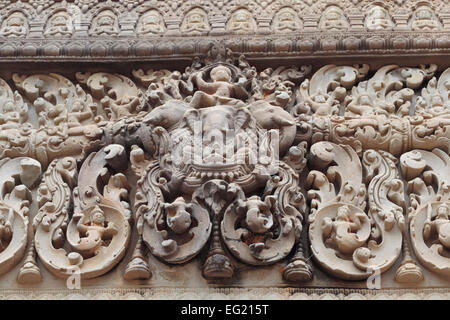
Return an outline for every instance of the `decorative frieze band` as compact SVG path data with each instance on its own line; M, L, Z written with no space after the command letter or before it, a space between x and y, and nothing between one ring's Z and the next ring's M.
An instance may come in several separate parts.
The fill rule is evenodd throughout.
M257 1L172 1L130 1L125 3L117 1L38 1L31 0L0 3L0 57L7 58L57 57L69 60L79 57L108 57L120 60L126 57L158 57L172 55L191 56L204 53L218 40L234 51L245 53L249 57L256 55L293 55L362 54L386 52L396 53L401 52L447 52L450 47L450 39L447 32L450 27L450 5L444 1L376 1L372 0L358 1L292 1L276 0L263 2Z

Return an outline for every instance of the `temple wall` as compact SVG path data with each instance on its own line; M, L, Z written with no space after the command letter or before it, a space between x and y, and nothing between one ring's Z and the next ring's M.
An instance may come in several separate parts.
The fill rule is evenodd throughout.
M448 299L450 283L450 4L445 1L240 1L31 1L19 2L4 1L0 5L0 298L104 298L108 299L233 298L317 299L386 298Z

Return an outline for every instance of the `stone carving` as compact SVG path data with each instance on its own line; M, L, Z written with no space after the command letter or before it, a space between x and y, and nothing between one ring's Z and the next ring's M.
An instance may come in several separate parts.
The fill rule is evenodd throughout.
M73 188L74 206L74 212L70 215L70 207L71 189L75 183L76 163L73 158L64 158L53 161L50 165L39 188L39 211L33 222L36 232L35 237L36 249L40 259L50 271L59 277L66 278L76 272L83 278L92 278L103 274L108 271L118 263L125 253L129 241L130 231L129 221L130 217L129 205L126 201L128 194L128 186L125 176L121 173L114 174L111 170L118 170L126 164L124 147L117 145L110 145L95 153L91 153L84 162L80 170L78 180L78 187ZM71 251L67 252L63 247L65 240L70 245ZM113 168L108 170L106 166Z
M109 36L118 34L119 30L118 21L116 14L110 9L106 9L99 12L97 16L94 18L90 32L90 34L101 36Z
M229 249L238 259L250 264L257 265L274 263L286 257L292 249L302 230L302 206L303 196L297 188L298 178L291 167L279 167L279 175L273 177L266 187L270 191L265 194L264 202L259 196L252 196L245 199L240 199L226 210L222 224L222 236Z
M288 164L280 163L278 169L272 169L279 154L283 154L292 143L295 135L295 128L292 116L281 108L259 100L248 106L243 102L249 98L247 64L241 69L230 63L216 63L197 70L195 66L188 70L197 90L188 102L175 102L170 100L154 109L144 118L144 122L154 127L153 133L157 160L148 161L142 158L140 149L134 148L131 160L135 172L143 177L138 183L135 206L143 240L153 254L170 263L183 263L193 258L203 247L211 234L212 241L202 273L207 279L228 278L233 275L233 267L219 241L221 235L229 250L241 261L255 265L270 264L281 260L289 253L300 238L304 200L298 187L298 174ZM274 129L280 129L280 149L274 149L271 143ZM262 197L256 196L247 198L247 194L265 185L267 190ZM241 220L248 236L238 244L242 230L235 230L236 223ZM266 150L267 160L256 159L261 150ZM269 134L257 142L258 136L262 137L263 129L269 130ZM263 112L274 115L264 120ZM273 170L278 170L278 174L271 179L271 175ZM198 146L203 150L199 153L195 151ZM258 150L252 149L251 145L257 146ZM139 78L144 79L140 71ZM218 141L226 142L222 146ZM206 212L214 213L211 217ZM198 140L198 133L202 138Z
M246 9L241 8L237 10L233 13L229 19L227 26L227 31L231 33L238 34L253 34L256 30L256 22L251 13Z
M289 7L284 7L277 12L274 17L272 24L272 28L274 32L294 32L302 29L303 25L298 15L295 10Z
M252 95L249 100L253 102L263 100L273 106L280 107L296 116L297 94L297 88L300 84L311 71L311 66L301 66L300 68L294 67L279 67L275 69L268 68L257 74L255 79L252 84ZM261 103L254 104L254 108L262 113L262 110L256 106L268 106L267 103ZM277 108L271 108L274 110L280 110Z
M426 116L430 114L434 116L444 116L448 115L450 108L450 103L448 93L450 89L450 69L446 69L441 75L438 80L434 77L428 82L427 87L423 88L420 96L417 97L417 102L415 108L415 114Z
M387 10L379 5L375 5L368 10L365 24L368 30L373 31L384 30L388 30L393 29L394 25L389 14Z
M420 87L425 79L431 77L436 69L435 65L426 70L418 68L401 68L396 65L388 65L379 69L371 79L359 83L358 86L352 88L351 95L347 96L344 103L346 116L361 116L398 114L396 115L405 116L409 115L414 94L414 89Z
M334 117L328 118L317 116L308 117L303 116L299 122L296 140L301 139L312 143L324 140L340 144L345 144L350 146L360 155L364 149L384 150L396 156L413 149L418 148L426 150L431 150L435 148L441 148L445 150L449 149L450 135L449 129L450 123L446 117L427 118L421 117L406 117L402 118L395 116L388 117L384 116L373 116L365 118L354 118Z
M190 104L194 108L198 108L214 106L219 104L236 106L237 107L241 107L244 105L241 100L247 98L248 95L243 86L246 80L245 78L240 78L237 83L232 83L232 73L231 69L224 65L219 65L209 70L209 76L213 82L209 83L204 80L204 72L195 73L193 76L193 81L199 89L194 95Z
M347 89L349 89L358 81L365 77L368 70L368 65L352 67L328 65L323 67L314 74L310 80L306 80L300 85L299 92L299 103L296 112L297 114L304 113L309 114L326 115L339 114L340 104L345 98Z
M103 73L100 72L92 74L88 73L84 74L80 73L76 74L77 79L82 83L87 85L96 99L100 100L102 106L106 114L109 119L119 119L125 116L140 112L144 107L143 94L131 80L123 75Z
M32 199L30 190L40 178L41 170L41 164L37 161L31 158L23 157L13 159L3 158L0 162L0 185L1 189L0 198L0 274L4 274L14 267L21 259L24 253L28 243L29 210Z
M71 16L69 15L67 11L58 11L49 18L44 34L47 37L70 37L73 32L73 25Z
M180 30L183 34L192 35L205 35L209 32L210 28L208 18L206 13L203 9L196 7L187 12L183 21L181 25Z
M27 18L21 11L13 11L7 18L3 23L0 31L0 35L7 37L23 37L27 35L29 30Z
M159 171L157 161L149 162L143 159L139 159L133 155L131 161L134 165L133 169L142 171L142 177L138 184L138 192L136 193L135 206L136 218L139 233L142 234L143 240L153 254L171 263L183 263L194 257L204 246L208 238L211 231L211 224L208 213L198 202L195 198L187 204L183 198L178 198L172 203L164 203L163 190L167 188L167 181L163 178L159 176ZM195 220L195 224L191 223Z
M164 21L162 16L157 10L153 9L145 12L139 20L136 29L136 33L141 36L156 35L163 35L166 29Z
M145 72L141 70L134 70L133 74L143 86L148 88L145 94L147 103L153 108L162 105L170 100L185 100L193 93L194 85L191 79L183 79L183 75L178 71L171 72L168 70L149 70Z
M437 30L440 28L440 24L434 13L430 7L426 5L423 5L418 7L415 11L412 22L411 26L413 30L430 31Z
M26 97L33 105L39 117L39 125L61 127L66 124L69 128L79 126L93 120L96 107L90 95L85 93L79 85L74 85L69 79L57 74L50 74L48 75L40 74L28 76L24 75L14 74L13 79L17 87L24 93Z
M159 279L159 272L149 260L150 253L163 263L181 265L195 259L208 283L232 283L243 274L279 268L280 281L299 282L313 280L313 267L308 258L309 250L320 267L328 274L346 280L362 280L389 269L403 255L395 274L395 281L413 285L428 277L415 258L427 268L447 276L449 201L445 199L445 177L450 143L450 124L448 116L448 69L427 82L439 68L434 65L416 67L384 66L370 73L368 65L342 66L330 65L322 67L308 79L312 66L285 66L256 69L241 55L232 53L225 45L217 44L202 58L197 58L183 71L137 69L132 71L133 81L124 75L104 72L76 73L74 78L51 73L17 74L0 82L1 121L0 154L6 172L11 173L7 164L14 164L16 172L30 172L31 180L38 181L41 165L45 170L38 192L38 213L34 217L32 236L16 243L21 257L26 253L16 280L27 285L42 280L36 258L57 277L65 278L78 271L84 279L98 277L116 266L129 249L129 258L120 270L126 280ZM11 209L0 216L0 256L12 246L11 235L20 234L11 226ZM402 178L398 175L396 157L400 157L403 178L408 181L412 208L406 217ZM13 173L15 188L32 190L33 185L24 174ZM137 179L132 214L127 201L133 172ZM132 222L137 226L132 248L128 249ZM8 189L0 202L6 202L14 192ZM130 157L131 169L127 168L126 154ZM9 267L0 260L0 271ZM24 159L32 164L20 167Z
M403 206L404 208L403 185L398 176L394 158L389 153L380 153L373 150L367 150L362 157L368 183L367 193L369 211L365 214L366 200L366 189L362 177L362 168L358 157L354 150L349 147L323 142L318 142L311 147L311 165L323 171L314 170L309 173L307 183L312 187L308 192L308 196L311 201L309 236L312 252L319 264L329 272L337 277L349 280L366 279L376 270L383 272L390 268L399 256L402 243L402 231L404 227ZM335 189L334 182L339 183L339 188Z
M339 7L335 6L329 6L324 12L321 18L319 25L320 29L325 30L329 30L336 31L345 30L349 28L349 24L343 12Z
M448 154L439 149L435 149L431 151L415 150L403 154L400 158L402 172L408 182L408 186L407 190L410 196L411 207L409 212L411 241L416 255L419 260L424 266L433 271L448 276L450 273L450 262L448 257L449 243L449 208L450 202L449 173L450 159Z
M28 110L27 106L24 102L22 97L17 91L13 93L9 85L2 79L0 79L0 106L1 110L0 119L0 127L2 130L11 129L18 129L21 125L26 126L30 124L25 123L28 119Z
M423 53L445 53L450 43L444 30L448 29L448 3L444 1L392 1L385 3L378 1L360 1L346 0L338 5L329 0L309 1L273 1L262 4L255 0L246 1L234 0L213 4L208 1L196 1L182 5L179 0L163 1L125 1L111 0L106 4L96 4L92 1L75 1L68 6L54 5L53 0L40 0L36 2L5 2L0 5L0 13L4 40L0 45L0 56L24 60L33 57L57 57L67 60L86 55L94 58L105 57L122 61L131 56L160 58L176 55L188 60L194 55L203 54L218 41L222 41L229 48L235 50L237 45L242 53L257 57L268 52L279 57L316 55L346 55L350 52L361 55L384 53L395 54L400 50L419 50ZM169 41L162 44L158 39L162 35L178 38L186 34L204 36L186 38L181 41ZM25 48L21 42L6 41L10 37L44 38L41 42L27 41ZM248 38L246 34L267 34L272 31L278 34L286 33L284 37ZM64 10L74 11L77 15L68 15L77 21L62 20ZM120 35L121 43L110 41L106 37ZM220 36L234 34L234 38L220 38ZM136 41L136 37L146 38L146 42ZM423 30L427 36L416 33ZM306 32L299 38L297 32ZM76 36L70 37L72 28ZM392 30L402 30L401 34ZM79 42L81 36L85 41ZM187 18L194 20L188 23Z

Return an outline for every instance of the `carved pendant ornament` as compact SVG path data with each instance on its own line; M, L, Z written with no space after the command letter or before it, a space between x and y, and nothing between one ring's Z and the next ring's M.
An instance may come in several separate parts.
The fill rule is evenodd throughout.
M124 263L121 273L126 281L147 280L150 285L160 263L174 268L195 264L208 283L233 283L242 271L277 268L280 281L295 285L312 284L317 271L342 281L364 282L376 273L385 275L396 282L414 286L434 274L447 280L450 275L450 112L449 95L450 69L442 70L435 65L411 66L387 65L374 70L367 65L340 66L328 65L314 69L310 66L285 66L258 70L244 58L223 46L216 46L184 70L132 70L129 76L104 72L78 73L71 75L18 73L0 81L0 273L4 274L20 264L17 281L26 285L44 280L42 268L63 279L77 273L84 279L100 277ZM202 8L193 8L180 23L186 33L204 34L210 31L210 20ZM341 30L350 24L339 7L330 7L319 24L327 30ZM168 28L154 9L146 12L138 27L141 33L159 34ZM99 12L90 32L115 34L118 25L112 10ZM249 18L246 9L235 10L227 27L232 33L250 32L256 22ZM385 9L374 7L367 17L367 28L390 29L393 24ZM303 23L286 7L277 15L275 29L300 29ZM415 13L414 28L434 28L427 7ZM57 11L47 34L64 36L71 32L71 25L63 26Z

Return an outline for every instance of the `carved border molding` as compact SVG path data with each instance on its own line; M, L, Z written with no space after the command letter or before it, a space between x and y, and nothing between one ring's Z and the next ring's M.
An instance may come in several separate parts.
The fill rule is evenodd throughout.
M62 290L5 290L0 293L1 300L24 300L28 299L39 300L170 300L250 300L255 297L257 297L262 300L404 300L450 300L450 294L449 289L436 289L406 290L397 289L387 290L337 289L303 289L281 288L245 289L231 288L191 289L177 288L154 288L150 289L114 289Z
M168 57L185 58L204 53L217 41L223 42L226 47L245 54L250 58L254 56L290 56L367 55L385 53L406 54L445 53L450 49L450 6L448 1L405 1L347 0L338 2L329 0L313 1L308 0L296 1L282 0L258 1L253 0L241 1L196 0L188 1L158 1L154 0L102 1L81 0L77 1L30 0L26 1L4 1L0 3L0 60L26 60L40 57L63 60L104 59L123 60Z
M160 38L154 39L140 39L118 38L116 40L83 38L70 40L31 40L22 41L14 40L0 41L0 61L25 61L40 57L49 60L67 61L106 60L127 61L134 60L167 58L186 59L201 54L205 54L210 48L218 43L222 43L231 50L244 53L248 58L263 57L311 57L332 55L345 56L349 55L366 56L371 56L375 54L442 54L450 52L450 38L448 32L432 33L398 32L395 36L389 33L378 33L374 34L358 33L330 34L324 38L324 33L302 33L281 38L274 36L255 36L249 37L235 36L231 39L224 37L181 38L167 37L162 42Z

